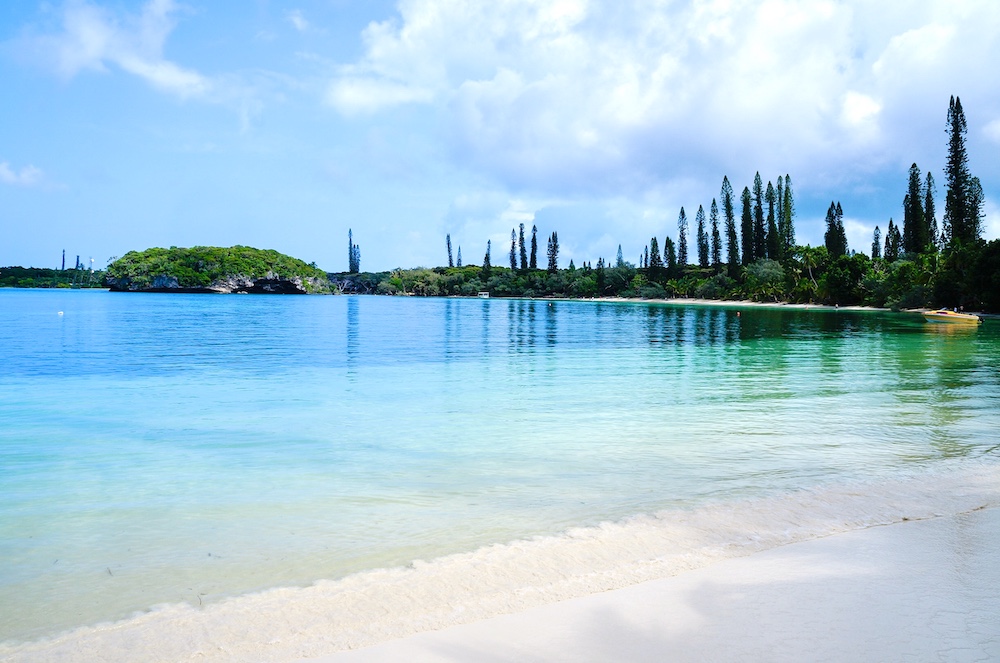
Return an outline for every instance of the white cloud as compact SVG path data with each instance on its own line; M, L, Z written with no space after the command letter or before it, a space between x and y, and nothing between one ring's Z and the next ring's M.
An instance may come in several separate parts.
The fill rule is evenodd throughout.
M849 249L870 255L875 224L870 224L864 221L844 217L843 221L845 234L847 237ZM883 238L885 235L886 228L884 224L879 224Z
M289 12L287 16L288 20L293 26L297 30L300 32L305 32L310 29L310 24L305 18L301 10L296 9Z
M984 135L990 140L996 143L1000 144L1000 119L996 119L985 126L983 130Z
M408 103L429 101L433 95L431 91L390 81L371 78L347 78L336 81L329 89L326 98L327 102L345 115L352 115L376 112L384 108Z
M925 154L912 154L916 129L923 136L942 130L944 110L957 79L986 91L988 83L954 75L970 68L964 63L997 61L1000 49L993 35L1000 26L1000 3L971 3L957 13L932 0L907 5L828 0L806 3L790 0L706 0L689 4L641 0L628 3L596 3L583 0L511 0L501 3L469 3L458 0L407 0L400 3L398 19L371 24L364 32L365 56L343 69L330 85L327 101L345 115L384 110L400 104L429 103L442 117L457 164L485 173L515 191L642 193L687 179L712 180L713 196L724 173L736 182L746 182L757 169L766 175L790 172L800 181L868 184L869 175L891 164L924 160Z
M100 6L79 0L70 0L62 9L62 33L28 39L25 46L36 53L64 76L71 77L84 70L106 71L109 65L114 65L127 72L142 78L155 87L181 97L191 97L205 95L213 87L208 79L195 71L183 67L164 58L163 52L165 41L176 25L171 15L179 8L172 0L149 0L138 15L117 14Z
M29 187L37 185L41 183L43 179L43 172L36 167L30 165L23 168L19 171L12 169L9 163L5 161L0 163L0 182L8 185Z
M848 91L845 96L843 101L841 117L843 122L847 125L855 128L874 121L881 109L881 105L869 96L853 91Z

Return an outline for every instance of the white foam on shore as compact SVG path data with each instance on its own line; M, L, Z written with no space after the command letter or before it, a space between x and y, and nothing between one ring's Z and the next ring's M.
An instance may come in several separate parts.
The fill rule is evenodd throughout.
M827 486L762 499L722 503L689 510L670 510L595 527L573 529L561 535L517 541L398 568L369 571L334 581L321 581L309 587L277 589L235 598L200 608L185 605L162 606L127 620L79 629L48 640L0 646L0 659L7 661L287 661L361 647L423 631L446 627L674 575L728 558L743 556L791 543L879 525L958 514L985 507L1000 507L1000 466L994 459L950 464L948 468L875 483Z

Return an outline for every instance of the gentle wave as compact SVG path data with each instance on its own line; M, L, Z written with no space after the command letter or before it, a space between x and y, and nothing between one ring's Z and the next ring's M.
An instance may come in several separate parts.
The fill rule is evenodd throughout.
M592 527L573 528L560 535L521 540L428 561L415 561L406 567L372 570L302 588L279 588L199 607L186 604L161 606L126 620L78 629L49 640L0 646L3 661L70 660L107 661L234 661L239 660L278 661L329 654L419 632L477 620L677 574L724 559L746 555L795 542L870 527L950 515L1000 506L1000 463L991 453L875 482L839 483L757 499L716 503L692 509L673 509Z

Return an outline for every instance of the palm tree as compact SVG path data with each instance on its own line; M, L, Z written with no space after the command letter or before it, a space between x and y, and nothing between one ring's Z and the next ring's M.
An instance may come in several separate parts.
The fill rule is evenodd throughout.
M813 274L813 268L818 267L819 263L818 249L808 246L801 249L803 267L807 269L814 288L819 287Z

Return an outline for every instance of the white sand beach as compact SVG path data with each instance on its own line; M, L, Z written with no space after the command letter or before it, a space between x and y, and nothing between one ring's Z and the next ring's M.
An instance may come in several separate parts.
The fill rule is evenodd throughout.
M395 640L360 650L309 660L314 663L508 661L980 661L1000 659L1000 508L866 529L793 544L627 588L552 604L518 613Z
M161 606L118 622L85 627L42 641L0 644L1 661L253 661L334 663L360 661L739 661L1000 660L1000 473L995 462L970 462L949 470L869 483L834 485L763 498L675 510L490 547L397 568L375 570L303 587L280 588L197 606L186 604Z

